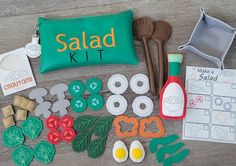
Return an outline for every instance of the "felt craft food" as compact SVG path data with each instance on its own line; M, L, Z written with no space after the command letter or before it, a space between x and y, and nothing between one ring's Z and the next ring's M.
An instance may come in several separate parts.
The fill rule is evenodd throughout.
M43 129L43 124L41 119L36 117L28 117L27 120L23 121L21 124L22 131L24 135L28 137L29 139L33 140L39 137L40 134Z
M166 119L179 120L184 118L186 114L187 95L182 82L181 83L180 73L182 60L183 56L180 54L168 54L169 70L169 75L167 81L161 91L160 98L160 117Z
M92 95L87 99L88 107L95 111L98 111L102 109L104 105L104 99L102 95L98 94L94 94Z
M138 119L132 117L124 116L126 115L122 115L115 117L113 124L114 124L115 130L115 134L120 138L133 137L137 136L138 132L138 130L139 124ZM124 122L128 124L132 124L133 126L131 130L132 131L126 131L122 132L121 124L119 123Z
M69 92L73 97L77 97L81 96L84 92L85 90L85 86L82 81L78 80L74 80L69 84L68 89L69 87Z
M14 114L14 113L13 109L11 105L9 105L4 107L3 106L2 110L4 117L8 117Z
M85 111L87 107L87 102L85 98L81 96L80 97L76 97L72 99L70 105L73 111L78 113L81 112Z
M116 162L121 163L126 161L128 157L128 152L127 148L123 142L122 141L118 141L114 143L112 153L113 157Z
M165 129L163 124L161 118L160 118L157 116L150 116L152 117L140 119L139 124L140 122L139 134L141 137L146 138L156 138L163 137L165 134ZM157 132L151 131L146 131L146 126L151 124L152 123L154 122L156 123L156 127L158 130Z
M41 163L46 165L47 164L51 163L53 160L55 153L55 147L53 145L46 141L42 140L40 141L35 145L34 150L34 158Z
M115 14L96 16L89 16L76 18L58 19L38 18L38 24L40 35L41 48L40 71L42 73L54 70L74 67L103 64L137 64L138 62L134 49L132 27L132 12L131 10Z
M4 130L2 134L2 142L5 147L8 147L13 148L17 146L22 144L24 142L25 138L23 135L21 128L20 128L16 126L11 126L13 127L10 127Z
M108 81L107 84L108 89L113 93L119 95L119 94L123 94L127 89L129 84L128 85L128 81L127 78L123 75L119 74L115 74L111 76Z
M142 145L139 141L135 140L131 143L129 154L130 159L134 162L137 163L139 163L143 161L145 156L145 151Z
M56 130L52 130L48 132L47 137L48 142L50 142L52 144L59 144L60 143L62 138L61 139L61 135L60 131Z
M21 145L17 147L12 151L11 155L12 157L12 161L18 166L29 166L32 161L34 157L34 153L32 149L29 147L25 145Z
M149 97L145 96L139 96L135 98L132 104L132 108L134 113L140 117L146 117L150 115L153 111L154 105L152 101Z
M127 100L121 95L112 95L110 96L109 96L108 100L107 98L106 107L108 112L114 115L119 115L123 114L126 110L128 105Z
M16 119L17 121L21 121L26 120L27 116L27 111L25 110L17 110L16 113Z
M91 78L87 80L86 85L86 90L91 94L95 94L100 92L102 88L102 81L98 78Z
M163 164L165 166L170 166L181 163L185 158L189 155L190 151L189 149L184 149L182 148L186 145L185 144L181 142L177 142L177 141L179 138L179 136L174 134L166 137L159 138L155 138L150 141L149 148L150 152L156 154L156 159L159 164Z
M6 117L2 119L2 121L4 125L5 128L7 128L15 125L15 122L13 116L8 116L10 117Z
M60 124L60 120L57 116L53 115L54 116L49 116L46 120L45 122L46 126L49 130L53 130L58 128Z
M137 94L144 94L148 92L150 88L149 84L149 80L147 76L144 74L137 74L133 76L132 77L130 81L130 87L134 93L135 92Z
M75 120L74 124L74 128L78 133L74 140L72 142L72 147L73 151L78 152L82 152L86 150L87 150L88 156L91 158L97 158L101 157L104 153L106 148L106 141L113 122L114 116L110 116L102 117L87 115L82 115L84 116L80 116ZM94 139L92 139L92 134L97 137Z
M26 97L19 96L15 96L13 103L13 105L21 108L31 112L34 111L35 107L36 107L36 103L35 102L25 98Z

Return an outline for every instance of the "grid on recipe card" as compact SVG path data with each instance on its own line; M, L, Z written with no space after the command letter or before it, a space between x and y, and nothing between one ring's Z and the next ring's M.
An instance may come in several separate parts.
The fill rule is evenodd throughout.
M219 82L215 82L195 80L186 80L187 86L186 84L188 94L187 113L186 117L183 123L183 139L190 139L208 141L221 142L236 143L236 89L236 84L227 83Z

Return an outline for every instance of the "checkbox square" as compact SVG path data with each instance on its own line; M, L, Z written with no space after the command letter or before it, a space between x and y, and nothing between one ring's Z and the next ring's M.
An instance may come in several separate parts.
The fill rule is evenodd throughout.
M209 126L208 125L204 125L203 128L205 130L209 130Z
M206 110L204 111L204 115L209 116L209 112L210 111Z
M236 89L236 84L232 84L231 87L232 89Z
M210 87L211 85L210 81L209 83L208 81L206 84L207 87Z
M231 133L235 133L235 129L232 127L231 126L230 131Z
M210 101L210 97L208 96L206 96L205 99L205 101Z
M236 117L235 113L231 113L230 116L231 118L235 118Z
M234 98L232 98L231 101L231 103L236 103L236 99Z

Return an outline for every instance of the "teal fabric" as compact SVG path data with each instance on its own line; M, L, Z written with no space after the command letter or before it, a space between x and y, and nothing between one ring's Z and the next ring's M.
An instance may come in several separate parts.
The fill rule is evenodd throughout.
M61 69L75 67L92 65L111 64L137 64L138 60L134 48L132 26L132 11L128 10L117 14L104 15L98 16L89 16L77 18L56 19L38 18L38 24L39 28L41 49L40 70L41 73Z

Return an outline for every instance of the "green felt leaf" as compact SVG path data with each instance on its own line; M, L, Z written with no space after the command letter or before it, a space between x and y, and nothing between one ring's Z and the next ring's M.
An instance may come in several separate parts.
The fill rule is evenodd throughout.
M55 150L54 145L50 144L49 142L45 141L43 141L43 140L39 142L35 145L34 152L35 159L39 161L39 162L43 164L48 164L52 162L50 161L52 161L55 154Z
M174 142L178 139L179 139L179 136L175 134L171 134L173 135L169 135L165 137L157 138L152 139L149 144L149 148L151 153L153 153L157 151L159 147L159 146L163 145L164 146L170 144Z
M28 117L26 120L21 123L22 130L23 134L27 136L32 140L37 138L40 134L43 128L42 120L40 118L34 117Z
M24 138L21 128L14 126L8 128L3 131L2 136L3 144L7 147L15 147L23 143L24 142Z
M158 151L156 152L156 156L157 160L159 163L163 162L163 159L164 161L166 155L171 155L175 153L181 149L183 147L184 147L185 144L181 142L179 142L177 143L172 145L168 145L163 147L160 147Z
M83 133L79 133L72 142L72 147L73 151L78 152L82 152L86 150L87 150L88 147L90 143L91 139L91 131L90 131Z
M21 145L19 146L13 150L12 155L12 159L14 163L18 166L26 166L30 165L31 161L33 160L34 154L32 150L28 146L24 145Z
M101 157L104 154L106 145L107 136L103 136L103 137L98 138L91 142L88 148L87 152L89 157L92 158L97 158Z
M93 134L99 137L103 136L108 134L111 128L113 120L114 120L114 116L106 116L108 117L103 117L97 120L94 125Z
M92 129L92 128L94 124L97 120L100 117L89 115L83 115L85 116L80 116L75 120L74 125L74 129L78 131L78 132L82 132Z
M171 156L168 158L164 160L163 165L164 166L173 166L174 164L178 164L184 160L190 153L190 150L189 149L185 149L183 150L177 154L173 156Z

